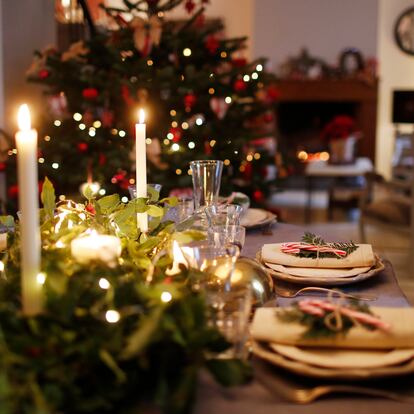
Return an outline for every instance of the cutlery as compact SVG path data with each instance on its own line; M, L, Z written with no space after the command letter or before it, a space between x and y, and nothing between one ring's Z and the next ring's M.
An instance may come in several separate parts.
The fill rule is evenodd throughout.
M338 290L320 287L311 287L313 286L303 288L296 291L293 291L289 289L278 286L275 289L277 295L281 297L288 298L293 298L306 293L311 292L320 293L331 294L338 297L341 296L351 299L367 301L373 301L377 300L377 296L367 294L357 295L346 293Z
M267 390L273 395L277 395L285 400L301 404L308 404L325 395L336 393L347 393L364 395L389 399L400 402L414 404L414 396L405 394L400 394L396 392L380 388L375 388L366 386L342 384L337 384L319 385L315 386L304 384L301 380L300 382L293 380L291 375L284 373L280 375L267 364L254 359L255 376L256 380Z

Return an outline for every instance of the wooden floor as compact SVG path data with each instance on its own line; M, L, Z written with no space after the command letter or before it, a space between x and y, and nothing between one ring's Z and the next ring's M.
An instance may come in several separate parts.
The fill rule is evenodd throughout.
M306 200L306 195L304 191L296 190L294 191L285 191L274 195L271 201L272 207L276 208L279 212L279 219L282 221L302 226L306 230L322 236L327 240L337 240L342 239L358 241L360 238L358 228L358 211L345 211L337 208L333 213L333 220L329 222L327 216L327 196L325 192L321 191L316 193L313 198L312 219L311 223L305 225L304 218L304 207ZM367 230L367 234L368 242L372 244L375 251L385 258L391 261L395 270L399 283L410 302L414 305L414 269L410 269L409 254L409 240L407 235L395 232L388 231L370 226Z

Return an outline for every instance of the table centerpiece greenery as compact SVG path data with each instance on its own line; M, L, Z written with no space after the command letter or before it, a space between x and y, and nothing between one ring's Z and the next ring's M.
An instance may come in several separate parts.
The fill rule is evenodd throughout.
M43 313L31 317L24 315L21 308L19 221L10 216L0 218L4 229L15 228L8 233L8 247L2 254L0 293L0 414L28 413L32 414L71 413L129 413L148 412L141 407L147 403L166 413L185 413L190 411L195 397L198 371L205 366L224 386L240 383L247 379L250 369L240 361L218 359L213 356L229 347L220 333L209 326L203 294L192 290L189 281L195 275L185 269L173 276L167 276L166 271L172 262L171 246L174 240L191 240L201 235L191 231L177 232L172 222L162 221L163 213L176 202L173 198L158 200L158 194L152 191L148 199L135 199L124 204L116 194L95 200L88 188L85 192L87 202L80 204L65 200L56 204L53 185L46 178L41 195L43 206L39 211L42 246L42 277L44 298ZM92 229L102 234L116 235L122 242L122 253L115 263L103 260L82 264L76 261L70 250L71 241ZM137 212L146 212L150 217L149 234L142 234L137 230L136 217ZM108 312L116 316L108 319Z

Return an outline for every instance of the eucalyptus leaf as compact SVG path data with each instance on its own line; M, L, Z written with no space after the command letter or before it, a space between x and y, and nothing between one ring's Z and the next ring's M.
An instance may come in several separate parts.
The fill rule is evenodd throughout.
M109 214L113 212L116 207L120 204L120 198L118 194L112 194L114 195L110 195L100 198L97 202L103 214Z
M149 201L153 203L157 202L159 199L160 193L156 189L149 185L147 187L147 192L149 197Z
M149 205L147 210L147 214L153 217L162 217L164 213L163 208L158 206L153 205Z
M168 197L164 198L159 201L161 203L168 204L169 207L175 207L178 203L178 198L174 196L170 197Z
M99 352L99 354L101 359L105 364L115 375L119 383L125 383L127 379L126 375L119 366L115 360L107 350L103 349L102 348Z
M53 186L49 179L46 177L43 184L41 195L41 202L42 200L44 210L49 219L53 218L55 207L55 191Z
M83 195L88 201L89 203L93 198L94 200L94 193L92 187L90 185L86 185L83 190Z
M129 359L134 357L138 355L143 349L149 345L158 329L159 325L163 312L163 308L157 307L149 314L147 316L143 317L136 330L131 334L127 340L126 346L124 350L121 355L121 359Z

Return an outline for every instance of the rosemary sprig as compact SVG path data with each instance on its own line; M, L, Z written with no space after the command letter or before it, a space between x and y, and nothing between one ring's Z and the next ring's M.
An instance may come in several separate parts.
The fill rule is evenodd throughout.
M310 232L305 232L302 238L302 242L318 246L325 247L329 247L342 250L346 252L346 256L339 256L334 253L330 252L319 252L302 250L296 255L300 257L315 258L341 258L346 257L353 252L359 248L353 241L347 242L327 242L320 236L314 234Z
M342 328L339 330L332 330L324 323L324 318L333 312L328 312L322 317L309 314L302 311L299 307L298 302L294 302L291 307L277 313L276 316L280 321L287 323L298 323L306 327L306 329L302 336L305 339L314 339L332 337L339 335L345 336L351 328L355 326L355 321L345 315L342 315ZM351 300L348 305L350 308L363 313L374 315L368 305L362 304L355 300ZM374 330L377 329L373 326L365 324L359 324L367 330Z

